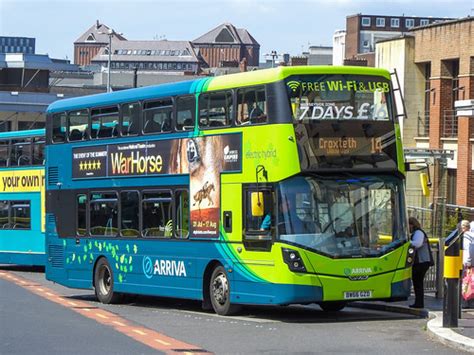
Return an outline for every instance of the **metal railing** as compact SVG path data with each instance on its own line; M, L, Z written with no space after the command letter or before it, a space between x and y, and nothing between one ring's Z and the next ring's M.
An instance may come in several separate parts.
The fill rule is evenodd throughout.
M474 220L474 208L470 207L450 204L440 203L438 208L427 208L408 206L409 215L417 218L430 239L430 244L435 265L430 268L425 276L424 283L424 289L428 292L435 292L437 297L441 297L442 293L443 277L443 266L444 250L438 246L444 244L444 238L450 234L457 226L460 220L464 219L470 221ZM435 216L435 210L444 210L444 215L441 219ZM441 226L439 220L443 221Z
M430 116L428 112L418 112L417 123L417 136L420 137L429 137Z
M454 110L444 110L442 120L442 137L445 138L456 138L458 135L458 119L456 115L456 111Z

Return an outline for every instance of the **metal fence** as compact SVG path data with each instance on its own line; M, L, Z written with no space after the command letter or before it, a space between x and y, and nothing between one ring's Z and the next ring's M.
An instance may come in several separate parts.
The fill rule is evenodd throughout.
M444 244L444 240L453 230L457 228L458 222L464 219L474 221L474 208L463 206L448 204L444 204L433 205L433 208L425 208L409 206L408 209L409 215L418 219L430 239L430 244L434 262L434 266L429 269L425 277L424 284L425 291L430 292L435 292L437 297L442 296L443 274L443 268L444 248L439 246Z

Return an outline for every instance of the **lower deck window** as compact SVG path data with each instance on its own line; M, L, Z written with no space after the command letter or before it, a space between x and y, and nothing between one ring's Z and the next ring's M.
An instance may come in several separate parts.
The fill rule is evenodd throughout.
M172 222L171 203L171 194L168 192L147 192L143 194L142 211L143 236L148 237L171 237L173 228Z
M7 229L31 229L31 210L30 201L9 201L3 200L5 201L0 201L0 229L6 230Z
M116 236L118 232L118 204L117 195L114 193L93 193L91 197L90 208L90 233L94 236Z

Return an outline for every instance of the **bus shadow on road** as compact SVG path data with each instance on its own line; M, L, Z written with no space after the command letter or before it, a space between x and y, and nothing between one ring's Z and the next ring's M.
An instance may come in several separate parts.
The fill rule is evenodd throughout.
M264 322L305 323L353 322L364 321L387 321L416 319L420 319L414 315L376 310L355 308L348 306L342 310L337 312L328 312L324 311L316 304L308 305L270 306L256 306L250 305L246 306L235 316L225 317L231 319ZM212 311L206 311L202 309L200 301L137 295L126 295L120 304L131 307L153 309L157 312L188 312L202 316L216 317L220 317ZM69 298L91 302L95 303L96 307L102 307L93 294L87 295L68 296ZM110 310L111 305L106 307Z
M0 265L0 270L14 272L25 272L40 273L44 273L45 271L45 267L43 266L33 266L13 265Z

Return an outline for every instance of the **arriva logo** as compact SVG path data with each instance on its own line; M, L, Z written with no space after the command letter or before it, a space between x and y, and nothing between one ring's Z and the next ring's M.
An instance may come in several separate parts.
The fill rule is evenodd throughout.
M172 276L185 277L187 276L185 266L183 261L167 260L156 260L154 264L154 269L153 274L155 275L157 274L161 276Z
M143 259L143 271L145 276L150 279L155 275L165 276L169 276L186 277L187 275L186 269L183 261L169 260L155 260L154 265L150 257L146 256Z
M367 274L372 273L372 269L369 267L367 268L352 268L351 271L351 275L358 274Z
M151 259L147 256L143 258L143 271L145 276L149 279L151 279L153 275L153 264Z
M300 82L298 81L289 81L287 84L288 87L294 92L296 92L300 85Z

